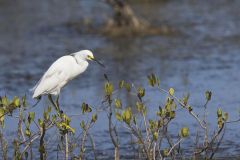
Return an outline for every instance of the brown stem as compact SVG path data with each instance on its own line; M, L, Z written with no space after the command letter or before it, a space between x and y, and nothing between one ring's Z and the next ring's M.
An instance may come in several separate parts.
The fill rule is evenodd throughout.
M108 120L108 125L110 137L115 149L115 160L119 160L119 145L117 139L117 134L116 134L117 132L112 123L112 108L111 101L112 103L111 96L108 95L107 98L108 103L109 107ZM113 133L115 132L115 137Z
M95 145L92 135L88 133L89 138L91 143L93 152L94 154L94 160L97 160L97 154L95 149Z
M210 159L213 159L213 157L217 151L218 150L223 138L225 133L225 128L224 131L220 139L217 144L216 148L212 151L212 153L210 157Z
M40 139L40 145L39 149L40 155L40 159L42 160L46 159L45 154L45 152L44 139L46 128L45 127L45 123L43 123L41 133L42 131Z
M83 158L84 154L85 140L86 140L89 128L90 128L91 123L87 123L89 124L87 126L83 128L83 136L81 141L80 154L79 159L82 160L83 160L84 156Z
M219 132L216 132L208 145L199 151L198 152L194 152L195 155L203 153L205 151L211 147L215 141L222 131L225 125L225 123L223 123L222 127L217 131Z
M141 134L142 133L137 131L130 125L128 125L128 129L130 129L131 133L137 138L140 144L142 144L143 148L143 152L144 151L147 158L148 160L152 159L150 157L149 151L146 146L146 144L145 144ZM138 131L138 127L136 127L137 129Z
M3 160L7 160L8 159L7 152L7 144L3 136L3 134L1 130L0 131L0 147L1 145L0 149L1 147L2 156Z

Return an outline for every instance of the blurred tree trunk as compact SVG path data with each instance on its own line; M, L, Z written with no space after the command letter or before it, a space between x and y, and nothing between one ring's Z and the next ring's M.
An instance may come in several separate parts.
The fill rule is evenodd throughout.
M108 21L108 27L112 27L116 28L116 27L120 28L129 27L133 29L142 29L146 27L147 26L147 22L144 21L136 16L133 11L131 7L123 0L106 0L107 3L112 6L114 13L113 18Z
M113 14L109 19L108 18L106 24L104 20L104 25L100 27L92 22L92 21L86 18L81 21L75 22L71 22L67 24L69 27L72 27L82 33L88 32L95 33L100 33L105 35L114 37L123 36L135 36L152 35L167 34L167 35L176 33L176 29L172 28L165 24L163 24L155 26L156 22L149 22L149 20L146 20L135 15L135 13L131 7L126 1L127 0L103 0L105 4L106 3L111 6L111 7L113 11ZM141 0L135 0L139 2ZM160 0L158 1L162 1L164 0Z

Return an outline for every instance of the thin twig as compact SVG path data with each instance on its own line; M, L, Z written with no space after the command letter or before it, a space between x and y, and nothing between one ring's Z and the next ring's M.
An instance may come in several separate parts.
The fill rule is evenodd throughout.
M43 160L45 159L45 153L44 138L46 130L45 125L45 124L44 122L41 129L40 144L40 150L39 148L40 154L40 159Z
M212 146L212 145L215 141L218 136L219 136L223 129L225 125L225 123L223 123L222 127L218 130L219 131L215 133L212 138L208 145L199 151L198 152L194 152L195 156L197 154L200 154L205 151L211 146Z
M23 131L22 127L23 115L23 109L21 106L19 109L19 115L18 128L18 135L20 139L20 134L25 142L26 138Z
M203 117L205 125L205 129L203 130L205 130L204 139L204 144L202 145L207 146L208 144L208 131L207 116L207 105L209 101L208 99L204 105L204 117Z
M155 160L156 156L155 154L156 152L156 142L154 142L153 149L153 160Z
M33 142L38 138L40 137L40 133L39 135L35 135L30 141L24 148L22 152L21 157L23 156L23 155L30 146L32 143Z
M218 150L221 143L223 139L225 132L226 129L224 129L223 133L220 139L217 144L216 148L212 151L212 153L210 157L210 159L213 159L213 157L217 150Z
M198 122L203 129L207 128L206 127L198 117L193 111L189 111L189 112ZM172 95L169 96L173 97L176 101L177 99L177 101L180 105L186 109L187 109L187 106L179 100L176 96ZM165 90L159 87L158 87L160 91L165 92L163 93L169 94L168 91Z
M68 133L66 133L65 136L65 160L68 160L69 149L68 148Z
M170 155L173 150L183 139L182 137L181 139L180 139L172 146L167 155L168 157Z
M146 117L143 112L142 115L144 120L144 124L146 132L146 138L148 146L149 149L150 147L150 136L147 126L148 126L146 121Z
M92 135L88 133L89 138L91 143L94 156L94 160L97 160L97 154L95 149L95 145Z
M84 152L85 148L84 150L85 143L85 139L86 140L89 128L90 128L91 122L88 122L86 127L83 127L83 134L81 142L80 153L80 157L79 155L80 160L83 160Z

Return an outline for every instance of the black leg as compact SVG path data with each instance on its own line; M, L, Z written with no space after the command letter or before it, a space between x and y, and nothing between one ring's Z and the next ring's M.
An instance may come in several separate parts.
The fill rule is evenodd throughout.
M57 107L60 109L59 104L59 95L57 95L56 102Z
M58 113L59 111L59 109L56 103L54 102L52 97L50 93L48 96L48 98L49 100L55 108Z
M61 112L59 113L63 113L62 109L61 111L60 109L59 102L59 95L57 95L56 103L58 110L59 111Z
M39 102L40 102L41 98L41 96L39 96L39 98L38 96L36 100L38 101L32 106L32 108L36 107Z

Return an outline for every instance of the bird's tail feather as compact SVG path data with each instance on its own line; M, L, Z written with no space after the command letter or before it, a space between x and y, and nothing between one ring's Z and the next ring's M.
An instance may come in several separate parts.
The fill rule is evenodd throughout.
M35 86L29 89L30 92L33 93L33 98L36 98L34 95L36 89L40 83L44 76L37 82L37 84Z
M37 88L39 83L38 83L33 87L28 90L33 94L32 98L37 98L39 96L36 96L36 88Z

